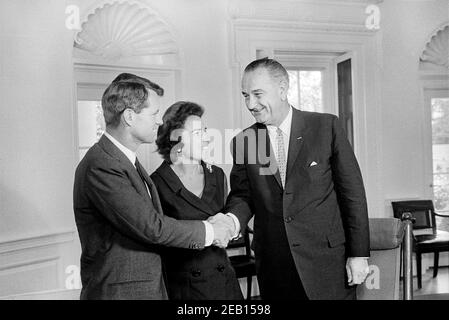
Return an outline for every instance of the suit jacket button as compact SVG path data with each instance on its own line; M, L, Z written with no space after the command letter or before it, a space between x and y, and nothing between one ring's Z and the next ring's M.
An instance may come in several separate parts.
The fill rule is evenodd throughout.
M285 218L285 222L287 223L291 223L289 222L293 221L293 217L289 216Z
M223 272L225 268L225 266L224 266L220 264L220 265L217 266L217 270L220 272Z

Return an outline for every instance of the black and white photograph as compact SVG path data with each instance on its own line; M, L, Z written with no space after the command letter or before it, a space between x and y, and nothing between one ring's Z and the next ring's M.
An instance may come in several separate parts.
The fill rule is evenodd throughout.
M0 0L0 300L151 300L171 302L166 314L204 318L274 317L281 303L296 307L311 300L449 300L449 0Z

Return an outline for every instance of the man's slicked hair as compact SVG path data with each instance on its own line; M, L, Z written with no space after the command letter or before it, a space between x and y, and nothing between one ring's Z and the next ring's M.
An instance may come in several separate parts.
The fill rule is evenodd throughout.
M256 70L260 68L266 69L269 73L272 78L276 80L282 81L286 81L287 85L289 85L289 76L287 71L282 64L275 60L265 57L252 62L245 68L244 72L245 74Z
M113 80L113 83L116 82L130 81L135 82L139 82L143 84L148 89L150 89L157 93L158 96L163 96L164 94L164 89L157 84L147 79L133 74L127 73L123 73L119 75Z
M164 93L163 88L147 79L128 73L122 73L113 81L105 91L102 98L102 107L106 126L113 127L117 127L120 123L121 115L126 109L130 109L139 114L143 108L148 107L146 103L149 94L148 89L155 91L161 97Z

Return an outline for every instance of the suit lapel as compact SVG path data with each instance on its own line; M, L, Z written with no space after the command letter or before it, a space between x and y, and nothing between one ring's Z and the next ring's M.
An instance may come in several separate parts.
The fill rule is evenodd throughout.
M217 182L216 175L213 173L212 168L210 172L207 168L206 165L203 161L202 163L205 180L205 183L203 192L201 198L202 202L205 203L214 213L214 209L209 205L212 204L215 200L215 195L217 191Z
M129 176L132 183L137 190L139 194L143 196L149 200L148 193L146 188L141 179L139 174L134 166L131 162L122 151L115 146L107 137L103 135L98 142L98 144L103 150L114 158L118 160L125 168ZM146 173L145 170L142 171Z
M287 165L286 184L290 175L293 168L302 148L304 144L305 124L301 111L299 111L293 108L292 120L290 137L289 142L289 147Z
M214 179L213 174L208 175L203 165L204 172L205 182L203 193L201 198L198 197L191 192L185 188L178 176L173 171L168 163L166 161L156 170L165 181L172 191L177 194L181 197L192 206L210 216L217 214L207 205L206 201L211 195L215 194L215 190L216 184L214 183Z

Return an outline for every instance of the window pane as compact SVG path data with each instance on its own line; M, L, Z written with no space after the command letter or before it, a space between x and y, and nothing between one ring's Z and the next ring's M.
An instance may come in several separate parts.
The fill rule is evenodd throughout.
M288 95L288 99L291 105L296 108L304 111L323 112L322 83L322 71L287 70L289 75L290 82L290 86Z
M299 99L298 84L299 78L298 80L299 72L295 70L287 70L289 77L290 83L288 95L288 100L291 105L296 108L299 109Z
M299 79L300 83L300 94L299 92L300 100L300 106L301 110L307 111L322 112L322 71L299 71L300 75Z
M434 200L435 204L435 209L444 213L449 212L449 98L431 99L432 113L432 135L433 169Z
M97 142L104 132L105 126L103 114L101 106L101 102L97 101L78 101L78 134L79 142L80 160L82 158L90 147Z

